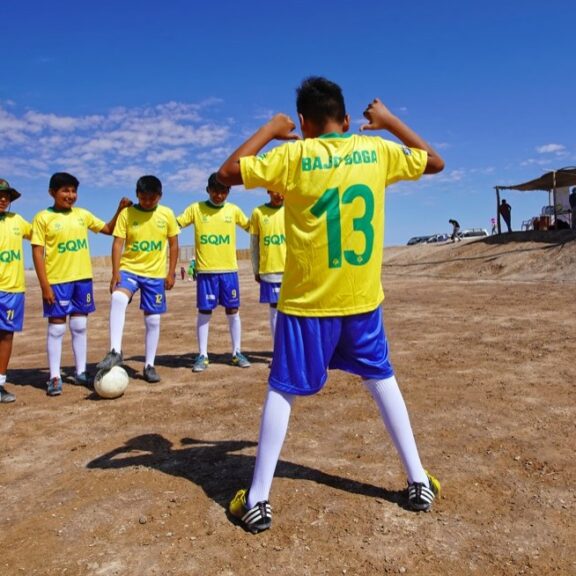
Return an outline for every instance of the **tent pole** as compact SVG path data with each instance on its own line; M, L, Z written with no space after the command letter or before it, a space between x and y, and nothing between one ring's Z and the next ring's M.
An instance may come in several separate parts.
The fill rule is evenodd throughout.
M556 197L556 171L553 171L552 177L553 179L552 200L553 204L554 216L554 225L557 226L558 219L557 218Z
M497 226L497 232L499 236L501 233L500 210L499 211L500 204L500 200L499 187L497 186L495 187L496 195L496 201L497 207L496 205Z

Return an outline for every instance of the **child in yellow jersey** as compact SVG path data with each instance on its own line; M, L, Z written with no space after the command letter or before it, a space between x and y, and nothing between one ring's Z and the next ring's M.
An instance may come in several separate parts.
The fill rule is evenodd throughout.
M250 367L250 361L241 353L241 324L239 312L240 297L236 251L236 224L248 232L250 222L240 208L233 204L226 202L230 188L222 185L213 173L208 180L207 192L209 196L209 201L191 204L177 219L181 229L194 223L195 233L195 263L197 291L197 306L198 310L197 331L199 351L192 368L194 372L204 371L209 365L208 350L209 325L212 312L219 304L225 307L232 343L232 364L244 368Z
M53 206L36 214L32 226L32 252L34 265L42 291L44 317L48 318L47 348L50 373L47 389L48 396L59 396L62 392L62 379L60 369L63 336L66 330L66 320L68 316L75 362L75 383L90 386L91 380L86 371L87 345L87 316L95 310L92 279L92 270L88 240L88 231L111 235L120 211L132 203L128 198L122 198L112 219L107 223L94 216L91 212L74 206L77 200L79 180L67 172L54 173L50 180L49 193L54 201Z
M268 303L270 312L270 325L272 340L274 337L277 314L277 306L284 268L286 251L285 240L284 211L283 205L284 199L283 194L268 190L270 201L254 209L250 219L251 258L255 280L260 284L260 303Z
M17 190L11 187L6 180L0 178L0 403L8 403L16 401L14 394L6 391L5 387L7 376L7 370L12 350L14 332L18 332L22 330L24 316L25 296L25 284L23 246L23 239L31 239L31 225L19 215L9 211L11 203L22 196Z
M340 86L323 78L312 77L303 81L297 92L297 109L303 140L294 131L295 123L285 114L276 115L235 151L217 173L220 181L228 185L243 184L247 188L263 187L284 194L287 251L285 273L279 301L273 360L262 418L254 476L249 490L240 490L230 504L230 511L248 531L257 532L270 528L272 517L268 499L274 473L287 430L292 403L295 396L315 394L325 384L328 368L338 368L360 376L379 407L382 418L399 453L408 477L408 505L412 510L428 511L439 489L439 483L422 467L405 404L388 357L388 348L380 305L382 301L381 268L384 231L384 193L388 185L400 180L415 180L425 173L434 173L443 170L443 160L424 140L395 116L376 98L363 113L368 121L363 130L386 129L400 140L400 144L372 136L348 134L350 123ZM274 139L295 140L255 157L261 149Z
M145 328L145 360L143 376L148 383L158 383L161 379L154 367L160 332L160 317L166 310L165 291L174 287L176 266L178 258L178 236L180 230L172 210L159 204L162 194L162 182L152 174L140 177L136 186L137 204L129 208L119 217L113 232L112 265L110 320L110 351L96 367L107 370L123 362L122 341L126 310L135 292L141 290L140 307L144 314ZM168 270L166 265L168 252Z

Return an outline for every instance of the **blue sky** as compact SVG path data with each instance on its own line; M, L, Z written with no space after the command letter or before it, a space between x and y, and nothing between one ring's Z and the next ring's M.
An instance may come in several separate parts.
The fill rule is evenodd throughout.
M355 131L362 121L362 110L375 97L380 97L390 109L435 146L447 161L443 174L389 187L387 199L386 245L404 244L412 235L449 231L448 218L457 218L463 227L488 227L495 211L494 185L521 183L554 168L576 165L576 33L576 3L569 0L454 2L373 2L289 0L279 3L261 0L194 2L184 0L100 2L7 0L1 3L2 47L0 54L0 175L24 194L12 207L29 219L50 203L46 184L54 171L70 171L81 180L78 203L107 221L122 194L133 198L136 179L147 172L158 175L164 183L164 202L178 213L192 202L205 199L206 178L244 138L277 111L293 115L295 89L304 76L323 75L341 84ZM545 192L505 194L513 209L513 225L538 214L548 199ZM266 199L265 192L235 189L229 198L247 213ZM111 245L107 237L91 236L92 253L107 254ZM180 243L191 244L191 231L185 230ZM240 247L248 246L247 234L239 233Z

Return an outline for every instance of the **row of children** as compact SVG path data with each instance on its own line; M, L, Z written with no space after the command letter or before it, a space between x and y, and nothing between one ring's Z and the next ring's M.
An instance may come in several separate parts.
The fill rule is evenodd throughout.
M225 307L232 341L232 364L247 368L251 364L241 351L240 299L235 231L236 224L251 233L251 251L255 277L261 288L260 301L270 303L272 331L284 263L283 196L270 192L270 203L257 208L249 221L240 208L226 201L230 188L219 183L213 173L208 180L208 201L194 203L176 218L172 210L160 204L162 185L158 178L150 175L141 177L136 184L137 204L123 197L112 219L106 223L87 210L75 206L78 195L79 180L73 175L61 172L51 176L49 187L53 205L37 214L31 224L10 209L11 203L21 196L5 179L0 181L0 403L14 402L15 396L4 388L14 333L23 329L25 287L22 248L23 239L31 240L33 261L42 293L44 317L48 318L47 349L50 376L47 385L47 395L56 397L62 393L61 359L63 338L68 320L75 363L75 383L90 386L91 378L87 371L87 317L95 308L88 230L113 236L110 320L110 350L96 368L107 369L123 362L122 346L126 309L137 290L141 292L140 306L145 320L145 359L143 376L148 383L161 381L154 365L160 334L160 317L166 310L166 290L173 288L178 257L178 237L181 228L194 224L195 230L199 353L191 369L198 373L208 366L208 333L212 310L220 304Z

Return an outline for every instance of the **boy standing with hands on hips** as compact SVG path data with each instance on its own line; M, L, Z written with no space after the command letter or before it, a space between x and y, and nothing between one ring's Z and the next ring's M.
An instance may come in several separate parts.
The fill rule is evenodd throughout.
M185 228L193 223L195 232L195 264L198 314L197 323L197 334L199 351L192 368L193 372L201 372L209 367L208 348L209 328L212 312L219 304L225 307L232 343L232 364L242 368L250 367L250 361L241 353L241 322L239 313L240 295L236 249L236 225L248 231L249 227L249 220L239 207L226 201L231 188L219 182L214 173L209 176L207 190L209 201L192 203L177 219L180 227Z
M303 140L294 132L295 124L286 114L277 114L239 147L224 163L218 173L219 180L228 185L242 184L248 189L260 187L284 194L286 237L286 264L278 309L273 358L267 394L263 409L254 474L250 488L239 490L229 506L230 513L250 532L259 532L271 527L272 517L269 495L275 470L288 427L292 403L296 397L315 394L324 386L329 368L337 368L358 375L377 403L383 421L402 460L408 479L408 507L418 511L428 511L440 487L439 482L424 469L421 463L407 410L390 362L381 306L384 297L381 282L384 229L384 199L386 186L401 180L417 180L422 174L440 172L445 164L431 146L389 111L379 99L372 100L363 114L368 121L363 130L387 130L400 140L400 144L377 137L348 133L350 123L341 89L337 84L320 77L309 77L297 89L297 109ZM260 150L275 140L296 140L259 155Z

